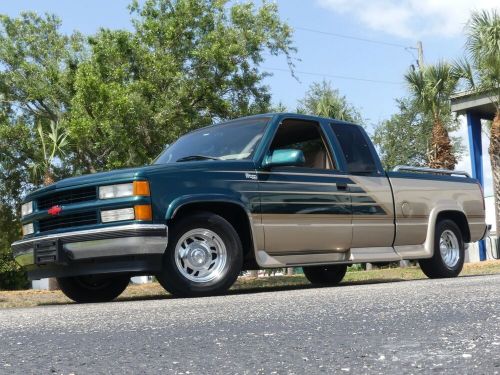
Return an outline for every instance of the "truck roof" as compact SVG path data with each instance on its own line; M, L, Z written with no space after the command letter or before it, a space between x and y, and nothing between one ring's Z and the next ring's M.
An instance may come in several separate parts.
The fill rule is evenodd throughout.
M340 124L343 124L359 126L361 125L345 121L332 118L324 117L320 116L303 114L290 112L270 112L266 113L242 117L220 122L221 123L230 123L234 121L238 121L243 119L260 118L280 116L287 116L291 117L317 121L320 120L325 120ZM217 124L212 124L212 126Z

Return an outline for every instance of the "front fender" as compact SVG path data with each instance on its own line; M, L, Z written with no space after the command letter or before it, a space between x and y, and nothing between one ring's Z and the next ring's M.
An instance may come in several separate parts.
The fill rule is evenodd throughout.
M236 204L244 209L246 213L250 216L250 211L246 205L238 198L233 196L229 196L225 194L213 194L194 194L181 196L175 199L168 205L165 216L165 221L173 218L179 209L187 204L196 203L219 202Z

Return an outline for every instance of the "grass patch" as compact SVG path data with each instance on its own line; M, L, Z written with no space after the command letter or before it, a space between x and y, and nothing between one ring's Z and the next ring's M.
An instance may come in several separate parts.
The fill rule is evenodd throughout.
M313 287L302 274L292 276L279 276L252 278L239 278L229 293L247 293ZM23 290L25 291L0 291L0 308L15 308L67 304L72 302L59 291ZM352 285L369 284L421 279L427 278L417 266L407 268L393 268L365 271L356 271L348 272L342 283ZM130 285L118 299L122 301L171 298L158 283L137 285ZM500 261L488 261L484 262L465 264L461 276L469 275L500 274Z

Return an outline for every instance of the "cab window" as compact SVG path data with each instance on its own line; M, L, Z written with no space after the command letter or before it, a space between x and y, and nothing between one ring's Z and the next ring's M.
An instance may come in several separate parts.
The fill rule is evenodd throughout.
M347 164L348 172L352 173L367 174L377 173L378 171L376 164L369 146L360 128L354 125L338 124L331 124L332 129L335 134L340 145Z
M288 119L281 123L270 147L270 152L280 149L294 149L303 151L305 159L305 164L301 167L319 169L336 169L324 140L323 134L319 124L315 122L302 120Z

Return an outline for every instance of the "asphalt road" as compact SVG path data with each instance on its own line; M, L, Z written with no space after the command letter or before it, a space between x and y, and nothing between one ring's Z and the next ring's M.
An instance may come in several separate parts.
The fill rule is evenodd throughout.
M364 285L351 285L332 288L308 288L236 294L213 298L144 300L99 304L50 306L25 309L0 310L0 373L39 374L51 373L74 374L104 373L129 374L151 373L216 374L394 373L500 374L500 275L441 280L426 280Z

